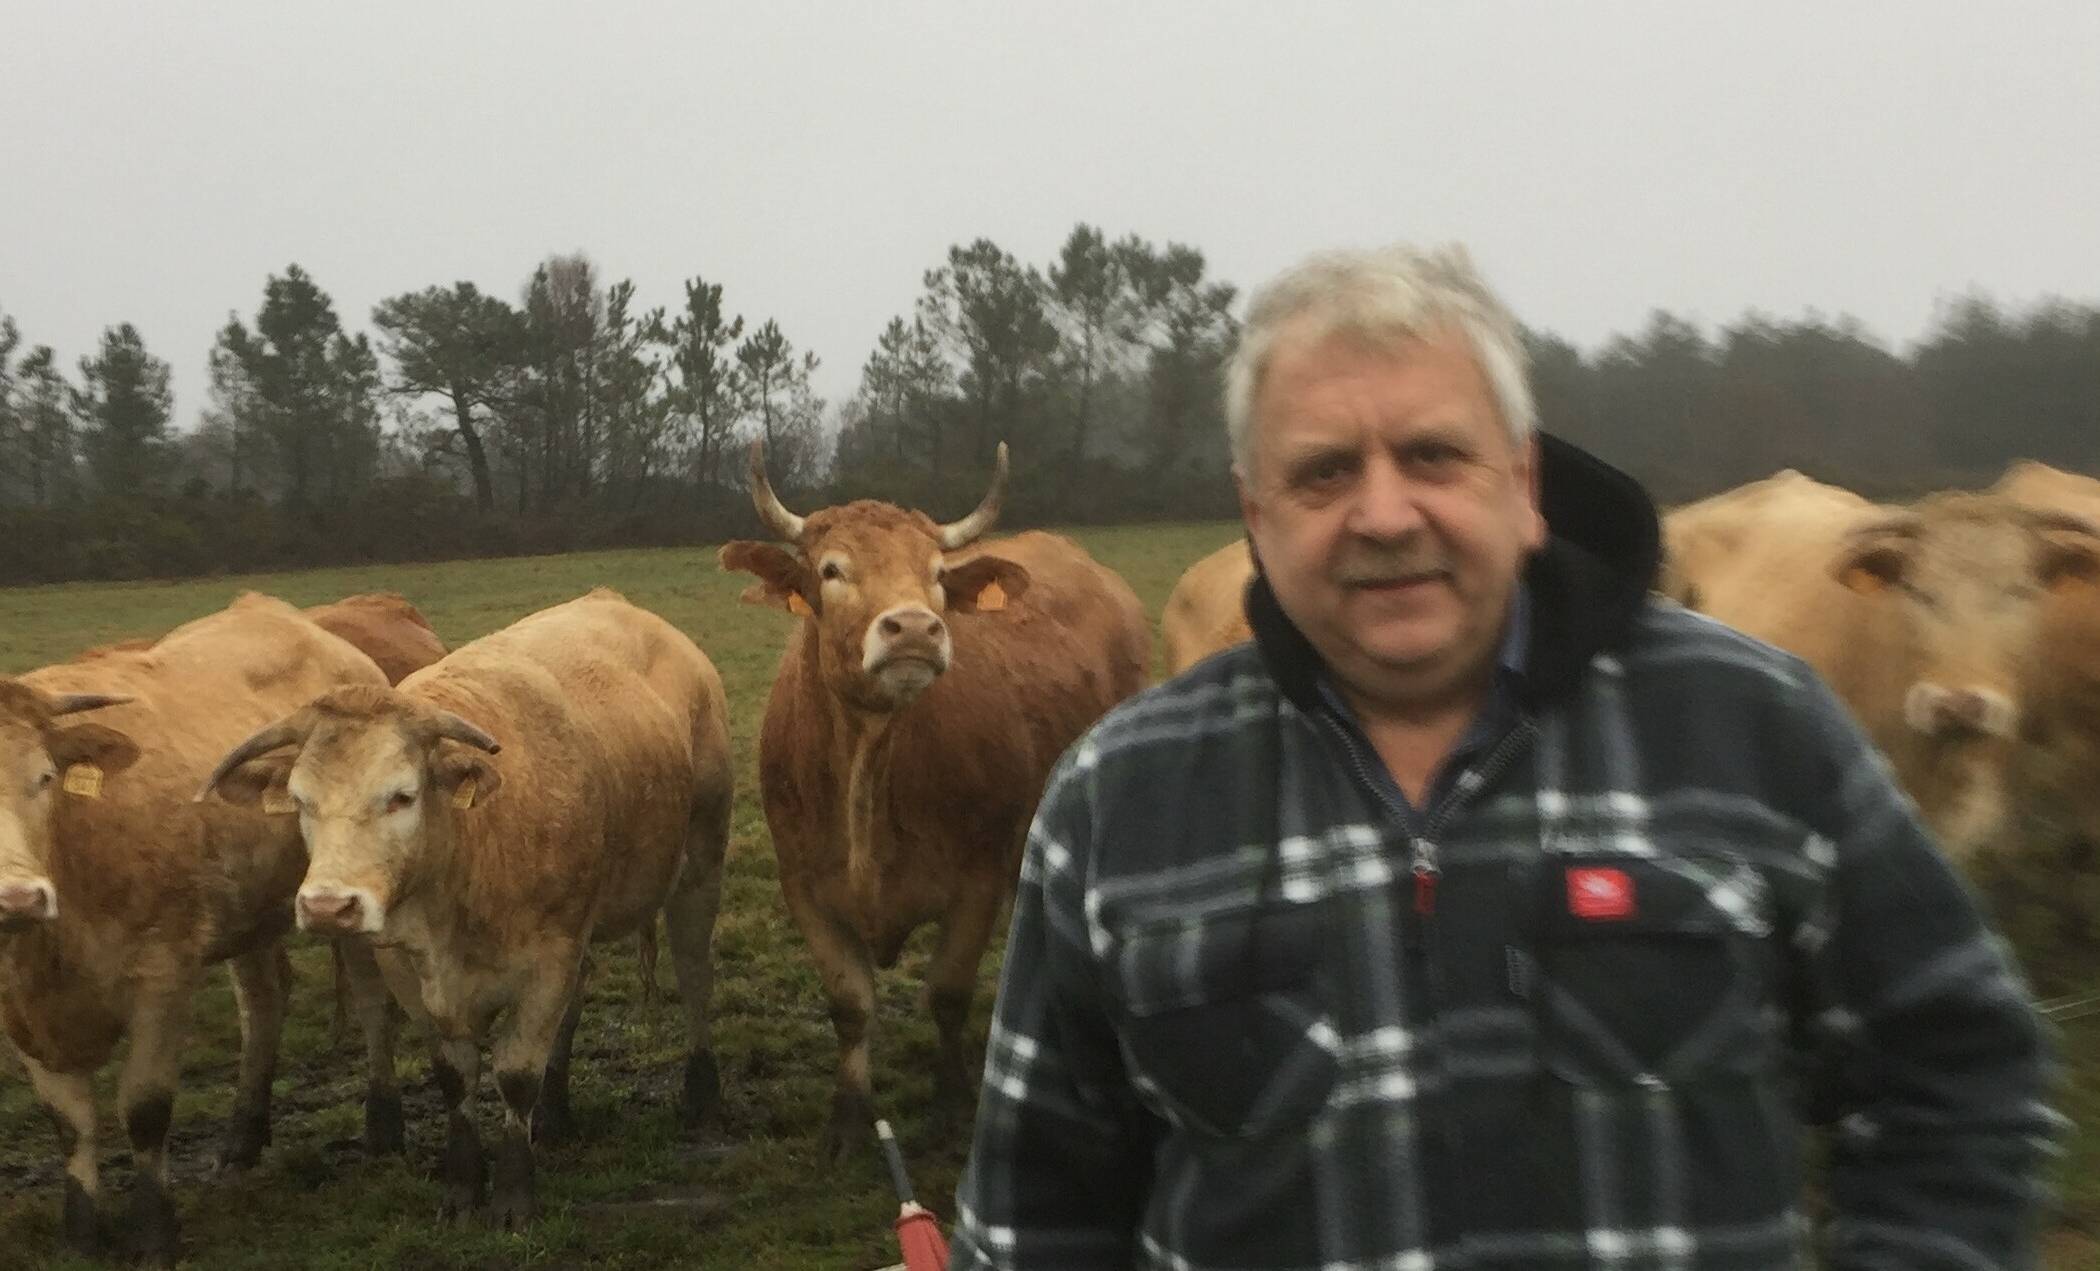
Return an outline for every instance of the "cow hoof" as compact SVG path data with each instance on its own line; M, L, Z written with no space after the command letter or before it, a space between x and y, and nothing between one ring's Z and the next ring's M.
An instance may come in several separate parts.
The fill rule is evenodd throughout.
M437 1216L440 1225L463 1227L473 1221L482 1208L482 1197L478 1188L471 1187L459 1182L446 1181Z
M172 1200L156 1179L141 1180L134 1195L130 1223L133 1236L133 1250L137 1260L149 1266L174 1267L179 1254L179 1225Z
M258 1165L269 1137L236 1130L227 1135L213 1161L213 1173L221 1175L238 1174Z
M368 1092L365 1107L364 1144L367 1153L374 1156L405 1153L406 1148L403 1104L399 1095L386 1095Z
M835 1166L857 1159L870 1150L874 1136L872 1103L868 1096L855 1091L843 1090L835 1093L831 1115L820 1146L825 1159Z
M690 1054L685 1066L679 1111L682 1131L688 1139L702 1139L718 1135L722 1128L721 1086L719 1069L713 1050L697 1050Z
M544 1099L534 1109L532 1115L532 1138L535 1143L550 1146L569 1143L575 1140L577 1132L572 1112L566 1103L551 1103Z
M522 1134L506 1133L495 1147L493 1155L494 1183L489 1217L492 1227L502 1231L521 1231L532 1221L536 1212L533 1149L531 1144Z
M959 1082L937 1081L928 1113L927 1123L930 1134L936 1139L951 1140L967 1133L973 1121L976 1104L976 1095L966 1081Z
M530 1189L510 1191L501 1190L492 1198L488 1216L490 1225L494 1230L514 1233L523 1231L532 1224L537 1215L535 1197Z
M93 1257L101 1252L102 1242L95 1202L78 1180L68 1176L65 1186L62 1215L62 1237L67 1247L81 1254Z

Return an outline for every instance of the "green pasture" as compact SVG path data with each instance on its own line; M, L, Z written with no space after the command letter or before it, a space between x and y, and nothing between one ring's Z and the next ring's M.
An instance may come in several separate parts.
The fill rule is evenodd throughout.
M306 606L362 591L398 590L421 608L450 646L602 584L685 629L717 663L727 684L740 786L717 946L716 1021L730 1131L728 1148L694 1149L675 1133L674 1096L684 1040L675 1003L643 1003L632 946L600 948L574 1055L577 1145L541 1153L542 1220L524 1236L437 1225L436 1161L444 1130L419 1052L405 1045L410 1150L406 1159L368 1160L358 1146L363 1078L358 1044L331 1038L328 960L322 948L297 938L292 959L299 974L276 1087L276 1136L260 1167L240 1177L211 1177L207 1164L232 1093L239 1032L226 976L218 975L200 1003L176 1109L174 1167L189 1266L240 1271L535 1267L568 1268L872 1269L894 1261L894 1201L874 1159L837 1172L814 1152L830 1092L834 1042L818 984L780 900L756 788L755 744L766 691L790 618L735 602L746 580L718 569L712 548L323 570L167 583L56 586L0 591L0 673L16 673L100 643L164 631L254 588ZM947 1218L965 1144L926 1125L934 1031L916 1002L923 941L882 982L874 1053L877 1106L898 1125L922 1196ZM54 1136L11 1055L0 1061L0 1267L87 1267L57 1254L60 1165ZM2100 1219L2100 1020L2068 1024L2064 1050L2077 1058L2065 1104L2081 1128L2062 1170L2067 1213L2050 1266L2100 1267L2100 1255L2076 1231ZM1233 523L1086 529L1075 537L1128 580L1155 616L1184 566L1238 534ZM104 1103L105 1194L121 1200L130 1180L121 1131ZM997 971L993 956L981 974L978 1035ZM493 1092L483 1083L485 1125L498 1114ZM671 992L668 951L659 974Z

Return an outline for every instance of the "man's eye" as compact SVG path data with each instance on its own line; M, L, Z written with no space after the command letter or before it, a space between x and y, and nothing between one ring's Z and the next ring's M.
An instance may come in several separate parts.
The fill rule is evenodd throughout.
M1354 468L1352 462L1343 456L1312 461L1300 468L1297 473L1297 484L1307 487L1318 487L1330 485L1346 478Z

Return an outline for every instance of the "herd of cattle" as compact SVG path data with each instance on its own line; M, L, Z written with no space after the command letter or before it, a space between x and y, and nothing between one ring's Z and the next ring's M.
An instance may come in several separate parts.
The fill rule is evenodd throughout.
M733 794L723 683L705 654L669 623L600 588L447 653L422 616L399 596L362 596L306 611L258 594L171 631L0 681L0 1019L64 1139L64 1238L92 1250L112 1224L135 1250L170 1261L178 1244L165 1152L190 1003L211 967L230 963L243 1036L238 1090L219 1156L228 1167L254 1163L270 1138L270 1092L290 975L281 944L292 925L330 939L368 1054L365 1142L374 1152L401 1151L405 1132L393 1050L397 1013L426 1040L449 1117L440 1211L517 1226L534 1216L533 1145L569 1132L567 1077L590 942L666 930L689 1033L680 1115L698 1133L719 1125L722 1094L709 1017L713 941ZM891 966L916 927L938 924L926 995L939 1032L938 1097L966 1107L970 1088L965 1022L980 963L1011 893L1029 817L1054 760L1090 723L1148 679L1153 642L1130 586L1066 538L1035 532L982 544L1006 485L1005 448L989 491L973 513L948 525L891 505L861 501L798 517L779 504L754 456L753 500L773 541L729 543L720 563L756 577L742 599L800 614L774 680L760 738L760 786L786 906L816 962L838 1038L837 1084L823 1145L838 1154L867 1135L876 968ZM2004 912L2043 981L2072 976L2096 903L2081 895L2100 816L2100 481L2020 464L1992 489L1885 507L1790 471L1669 513L1661 591L1809 659L1850 703L1942 838ZM1247 636L1239 601L1252 565L1238 542L1189 568L1161 619L1170 673ZM116 1098L138 1172L128 1216L101 1214L93 1078L128 1037ZM486 1152L471 1108L486 1046L505 1112Z

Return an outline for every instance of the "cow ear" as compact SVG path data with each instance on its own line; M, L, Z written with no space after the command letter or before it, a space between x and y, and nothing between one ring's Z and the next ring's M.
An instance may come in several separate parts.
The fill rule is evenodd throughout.
M432 760L432 776L437 792L455 807L464 810L478 806L494 795L503 784L500 770L479 753L455 749L439 755Z
M125 734L108 726L92 723L83 723L52 731L47 738L47 749L60 770L75 764L91 764L107 775L119 772L131 766L140 756L140 748Z
M740 601L746 604L767 605L805 616L815 611L814 591L809 569L799 556L776 544L740 540L730 542L720 549L719 562L725 570L751 573L760 580L741 594Z
M295 752L286 751L262 756L243 763L221 778L214 789L226 802L239 806L249 806L261 801L268 812L291 811L294 806L286 788L290 772L296 759Z
M1902 582L1908 569L1909 556L1898 547L1883 542L1866 544L1851 549L1839 558L1832 571L1837 580L1849 589L1860 594L1875 594Z
M1031 580L1028 570L1018 563L993 555L978 555L967 560L943 566L941 580L950 610L965 613L996 612L1027 591Z

